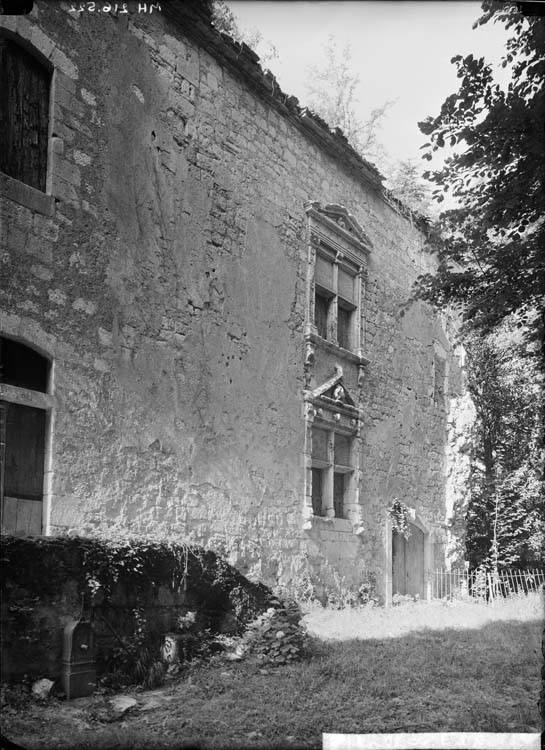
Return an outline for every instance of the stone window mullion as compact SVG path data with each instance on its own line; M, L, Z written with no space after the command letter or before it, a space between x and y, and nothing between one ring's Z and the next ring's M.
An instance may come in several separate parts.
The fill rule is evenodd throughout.
M328 317L328 334L327 338L334 343L338 343L337 334L338 299L338 263L336 259L332 265L332 289L333 295L329 306Z
M324 515L329 518L333 518L335 514L334 509L334 449L335 434L334 431L328 431L327 448L327 460L328 466L324 472L323 503L324 501Z
M357 281L356 290L357 315L353 316L356 318L354 326L354 350L361 356L363 356L364 335L365 336L364 330L365 318L363 308L363 303L365 296L365 281L363 267L360 266L356 277Z

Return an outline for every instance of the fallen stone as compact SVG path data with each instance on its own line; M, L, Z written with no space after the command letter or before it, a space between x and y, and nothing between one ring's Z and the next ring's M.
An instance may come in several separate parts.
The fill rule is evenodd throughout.
M52 688L54 684L54 682L46 678L44 678L35 682L32 686L32 695L39 699L44 699L48 698Z
M112 710L118 713L124 713L136 705L137 705L137 700L129 696L118 695L112 698L109 702Z

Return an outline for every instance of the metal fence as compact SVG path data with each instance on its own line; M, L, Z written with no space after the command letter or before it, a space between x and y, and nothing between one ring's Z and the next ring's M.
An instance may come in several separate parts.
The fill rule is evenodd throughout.
M450 571L438 570L431 573L430 592L433 599L448 599L474 598L488 601L512 595L539 591L545 584L545 570L527 570L505 569L493 571L481 569L471 570L458 569Z

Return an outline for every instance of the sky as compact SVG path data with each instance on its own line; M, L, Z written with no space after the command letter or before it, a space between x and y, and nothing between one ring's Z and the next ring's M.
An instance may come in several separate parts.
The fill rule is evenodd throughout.
M309 65L320 64L322 46L330 34L343 46L347 42L351 44L354 68L361 80L357 93L359 114L364 121L370 111L388 100L396 100L382 126L380 139L391 160L414 158L425 168L430 164L422 161L420 147L427 141L416 125L428 115L436 116L445 98L459 88L454 67L449 61L456 54L482 56L497 65L504 49L507 33L502 25L489 23L474 30L471 25L481 14L481 2L458 0L309 0L227 0L242 29L258 29L266 40L274 44L279 58L266 62L284 92L298 97L302 106L306 103L305 77Z

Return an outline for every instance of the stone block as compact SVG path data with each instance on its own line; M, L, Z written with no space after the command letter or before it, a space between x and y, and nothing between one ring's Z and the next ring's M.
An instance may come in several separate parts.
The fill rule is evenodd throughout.
M40 29L36 26L33 26L30 38L31 44L47 58L50 58L51 55L56 46L55 42L51 39Z
M75 130L64 122L64 113L59 110L53 120L53 130L54 136L58 137L58 139L70 144L75 140Z
M50 269L49 269L44 266L36 264L33 264L30 268L30 272L35 276L41 280L48 281L52 279L53 275Z
M69 78L73 80L77 80L79 76L77 67L75 65L57 46L52 51L49 57L53 65Z
M79 206L79 199L78 194L73 185L62 179L60 175L53 175L51 192L57 200L65 201L75 206Z

